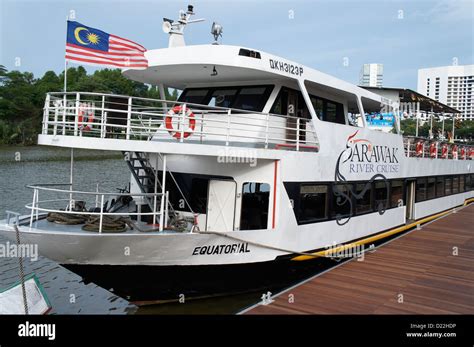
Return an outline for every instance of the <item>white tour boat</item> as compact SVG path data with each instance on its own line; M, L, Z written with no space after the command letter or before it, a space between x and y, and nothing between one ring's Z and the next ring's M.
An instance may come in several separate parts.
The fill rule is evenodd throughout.
M164 30L170 34L170 47L145 52L150 67L143 70L126 69L122 72L128 79L158 86L163 96L159 100L119 95L81 92L47 93L45 102L42 131L38 138L39 145L96 150L121 151L131 173L129 188L119 193L76 190L71 170L70 184L31 185L33 198L27 206L32 214L13 218L12 213L0 223L0 233L15 240L15 228L19 229L22 242L38 244L40 253L108 289L137 300L170 297L180 294L214 292L219 285L239 290L245 289L248 281L267 278L279 263L291 268L310 260L341 253L355 247L369 246L435 217L442 212L470 202L474 196L474 149L466 145L400 135L398 117L393 133L377 131L368 126L364 115L384 109L397 116L400 108L380 95L316 70L257 49L213 43L206 45L184 45L183 30L192 13L187 13L175 22L165 19ZM164 86L183 90L177 101L164 100ZM221 28L214 24L216 42Z

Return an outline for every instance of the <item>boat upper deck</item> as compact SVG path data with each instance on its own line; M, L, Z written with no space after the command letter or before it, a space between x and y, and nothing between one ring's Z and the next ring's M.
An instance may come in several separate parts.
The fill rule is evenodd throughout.
M140 151L197 154L204 154L196 144L214 145L214 151L208 152L214 155L224 147L241 147L254 150L275 149L271 155L260 152L259 157L278 157L278 152L285 150L317 152L319 148L319 143L314 130L313 124L310 120L291 116L202 105L183 102L94 93L71 92L67 93L49 93L45 102L42 133L39 137L39 144L100 148L106 149L104 141L101 145L93 140L106 139L113 145L114 150L134 150L133 143L142 145L147 141L149 148L136 148ZM184 145L177 148L175 144Z

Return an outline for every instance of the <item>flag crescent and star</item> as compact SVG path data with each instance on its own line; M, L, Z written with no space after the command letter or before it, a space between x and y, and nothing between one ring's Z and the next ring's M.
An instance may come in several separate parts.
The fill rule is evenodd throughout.
M73 61L91 65L99 65L113 67L136 69L146 69L148 66L148 61L145 56L146 48L136 42L111 34L105 32L101 30L87 26L75 21L68 21L66 47L66 54L65 58L69 61Z

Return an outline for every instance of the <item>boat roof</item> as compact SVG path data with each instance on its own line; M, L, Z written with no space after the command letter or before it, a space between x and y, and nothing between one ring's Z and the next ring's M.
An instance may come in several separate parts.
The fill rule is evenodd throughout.
M393 92L397 93L399 98L400 102L404 103L408 103L417 102L420 104L420 110L426 112L442 113L459 114L463 112L447 105L436 100L419 93L413 90L406 88L386 87L382 87L360 86L363 88L377 93L385 91Z
M190 86L196 87L200 84L204 86L215 85L231 85L237 82L269 82L301 80L310 84L314 83L316 87L322 87L361 96L378 102L382 102L382 96L350 83L295 62L258 50L239 46L206 44L208 45L194 45L150 50L144 53L149 62L149 67L144 70L127 69L123 71L124 76L133 80L154 85L162 84L174 88L183 89Z

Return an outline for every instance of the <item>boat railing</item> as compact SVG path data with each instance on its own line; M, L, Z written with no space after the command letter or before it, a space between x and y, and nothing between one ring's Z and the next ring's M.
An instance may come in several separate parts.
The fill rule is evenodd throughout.
M35 220L39 220L39 215L46 213L58 213L64 215L74 215L95 216L99 218L98 231L102 234L104 220L104 216L118 217L123 216L137 216L138 219L143 216L152 216L154 226L159 220L159 231L162 231L164 227L167 227L168 217L168 194L158 193L120 193L110 192L86 191L72 190L72 184L35 184L26 187L33 190L33 197L32 202L25 205L27 209L31 210L29 227L32 227ZM114 206L109 206L109 210L106 209L107 199L111 197L115 199L126 196L136 198L149 198L154 202L150 212L135 212L116 210L110 209ZM74 208L78 201L93 203L94 207L88 210ZM54 197L40 200L40 192L42 192L42 197L48 193L54 195ZM160 202L163 197L164 199L163 203ZM58 188L60 187L70 187L68 188Z
M474 146L461 143L454 143L440 140L411 136L403 136L404 144L405 156L410 157L440 159L465 160L474 160Z
M42 134L122 139L129 140L166 141L170 142L210 144L256 148L294 150L299 151L319 151L319 144L312 121L305 118L250 111L174 101L98 93L69 92L67 93L47 93L44 110Z

